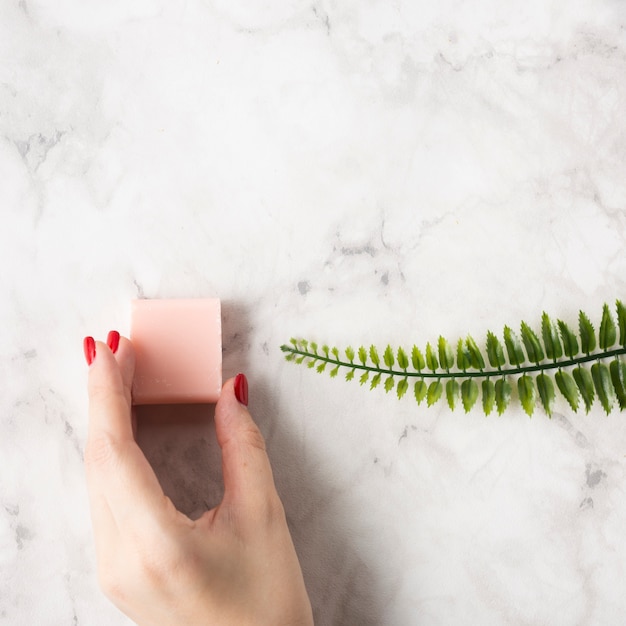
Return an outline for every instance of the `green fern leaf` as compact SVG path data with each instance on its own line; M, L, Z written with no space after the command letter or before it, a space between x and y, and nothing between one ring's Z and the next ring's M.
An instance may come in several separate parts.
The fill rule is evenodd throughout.
M417 372L421 372L426 366L425 360L420 350L414 345L412 349L411 356L412 366Z
M439 365L436 356L430 343L427 343L426 350L426 364L430 370L434 373L438 369Z
M611 376L611 380L615 389L618 402L621 410L626 409L626 365L621 360L617 359L610 363L609 367Z
M451 347L448 341L444 338L441 335L438 340L438 348L439 360L441 367L447 371L454 367L454 355Z
M537 364L544 359L544 353L537 336L531 328L525 322L521 322L521 330L522 340L526 349L527 354L530 361Z
M504 353L502 346L495 334L489 331L487 335L487 349L488 359L491 367L499 369L506 364Z
M580 392L582 398L585 405L586 413L588 413L593 403L595 397L593 380L591 374L586 368L579 366L573 370L572 374Z
M406 393L408 389L408 382L407 378L404 378L399 381L396 388L396 391L398 399L401 399Z
M476 405L479 393L479 378L482 386L482 403L485 414L489 415L495 407L501 415L511 401L512 384L516 384L520 403L530 417L539 401L550 416L555 404L555 384L573 410L577 412L581 398L588 413L596 397L608 414L617 403L620 410L626 409L626 364L621 359L626 353L626 307L617 299L616 304L617 319L613 317L608 306L604 305L597 335L587 315L580 310L578 317L579 337L560 319L555 325L546 313L542 313L540 338L525 321L521 323L521 341L510 327L504 326L504 342L500 342L490 330L487 334L487 356L491 369L485 371L485 358L471 336L457 340L456 349L441 335L436 344L426 343L425 355L414 345L409 356L401 346L395 350L388 344L380 358L376 345L360 346L357 352L351 347L345 348L343 361L339 349L323 344L319 354L317 342L293 338L280 347L287 361L303 364L320 373L328 370L331 378L337 377L341 367L346 369L345 380L353 380L360 369L359 384L369 383L370 390L382 385L387 393L395 388L398 399L407 394L411 378L415 379L413 391L418 404L425 399L430 407L445 394L449 405L453 410L460 401L467 413ZM618 339L618 330L620 347L613 348ZM415 371L408 371L410 363Z
M547 414L551 417L556 396L553 381L546 373L539 373L536 379L537 388L541 402Z
M417 380L414 385L414 395L418 405L425 399L427 395L427 391L428 387L424 380Z
M582 352L588 355L593 352L596 346L596 340L594 328L589 319L583 311L579 311L579 331L581 343L581 348Z
M615 344L616 338L616 327L611 315L608 305L604 303L602 317L599 332L599 345L602 350L606 350Z
M604 363L595 362L591 368L591 372L593 383L599 399L606 413L609 414L612 406L615 401L615 391L612 384L609 369Z
M619 342L622 347L626 347L626 308L619 299L616 303L619 331L620 336L619 338Z
M459 338L457 345L457 366L461 371L465 371L471 367L471 357L470 352L463 340Z
M577 337L567 324L561 320L558 320L557 323L563 344L564 352L570 359L573 359L579 352Z
M499 415L502 415L509 403L512 395L512 388L509 382L505 379L498 379L495 384L495 389L496 405Z
M485 379L482 383L482 404L485 415L489 416L493 409L495 402L496 397L495 386L493 382L489 379Z
M362 346L360 346L358 352L358 358L362 365L366 365L367 361L367 353L366 349Z
M470 378L463 381L461 385L461 396L464 409L467 414L470 411L478 399L479 391L478 386L474 379Z
M440 380L431 382L431 383L428 387L427 398L427 402L428 406L431 406L437 402L441 398L443 391L443 385Z
M504 338L510 364L515 367L522 365L525 360L521 345L514 331L509 327L505 325L504 332Z
M535 407L536 397L535 387L531 376L524 374L517 380L518 391L519 397L523 408L529 417L532 416Z
M379 368L380 362L380 361L377 349L374 345L371 345L369 351L369 355L370 359L375 366Z
M384 362L388 369L392 368L395 362L394 353L390 345L388 345L384 352L383 357Z
M562 358L563 352L557 329L545 311L542 315L542 337L548 359L552 359L555 363L557 359Z
M409 365L408 357L406 353L402 347L399 347L397 353L397 361L399 367L406 371Z
M568 402L572 409L577 413L580 397L577 385L572 377L568 372L562 370L558 370L555 375L557 386L562 394Z
M468 335L465 342L469 356L470 362L472 367L478 370L482 371L485 366L485 362L482 354L478 346L472 337Z
M449 406L451 410L455 409L459 396L459 385L456 379L449 379L446 384L446 395Z
M393 388L395 384L395 380L392 374L390 376L386 378L384 385L385 392L387 393Z

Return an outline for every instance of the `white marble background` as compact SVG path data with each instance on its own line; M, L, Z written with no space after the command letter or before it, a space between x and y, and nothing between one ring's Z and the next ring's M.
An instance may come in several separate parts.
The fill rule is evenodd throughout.
M330 343L424 344L443 334L453 341L469 332L478 338L524 319L537 328L543 310L574 324L580 308L598 322L602 304L626 297L626 4L620 0L441 0L189 1L0 0L0 244L0 625L118 626L129 623L98 591L82 466L86 426L84 334L104 338L111 327L128 333L130 298L218 296L224 300L225 376L244 370L250 379L251 408L264 431L319 625L617 625L626 623L626 415L594 410L574 416L562 403L551 421L539 409L531 420L515 407L499 418L451 411L442 403L430 409L285 363L278 347L293 335ZM205 432L194 439L162 421L176 447L154 446L150 457L188 509L219 493L215 445Z

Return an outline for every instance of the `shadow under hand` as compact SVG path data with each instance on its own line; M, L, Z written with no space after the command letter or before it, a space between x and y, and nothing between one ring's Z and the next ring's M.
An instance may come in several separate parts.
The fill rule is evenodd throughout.
M166 495L170 498L177 509L192 519L196 519L219 503L223 495L223 487L220 450L215 436L214 415L215 406L203 404L185 405L144 405L134 407L137 424L136 440L151 465Z
M265 437L276 484L283 503L313 609L315 626L379 626L383 624L384 608L389 601L383 584L377 579L377 568L370 554L361 553L352 534L349 511L353 505L348 491L342 493L332 484L316 459L316 452L309 447L310 443L295 437L286 424L293 417L282 415L273 386L257 379L254 383L254 416Z

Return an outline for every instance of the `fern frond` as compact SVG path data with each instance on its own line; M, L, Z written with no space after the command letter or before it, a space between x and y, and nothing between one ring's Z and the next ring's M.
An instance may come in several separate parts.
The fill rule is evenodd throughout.
M387 394L394 389L398 398L402 399L413 384L413 396L418 405L425 399L429 407L436 404L444 395L451 410L461 404L466 412L471 411L482 394L482 410L489 416L495 408L500 416L511 403L513 385L517 391L517 399L530 417L539 403L550 417L554 410L557 389L575 413L582 403L588 413L596 399L608 415L616 406L620 411L626 408L626 308L620 300L616 300L616 321L605 303L597 333L587 314L580 311L578 317L578 336L565 321L558 319L555 324L546 313L542 313L540 330L537 334L526 322L521 322L518 335L509 325L503 328L502 342L492 331L488 331L485 344L486 355L470 335L452 344L441 335L435 344L427 342L424 352L415 345L409 350L389 345L381 353L373 343L368 349L361 345L356 352L352 347L345 348L343 361L340 349L323 344L320 353L317 342L293 338L281 348L287 361L305 365L321 374L330 366L329 375L334 378L342 367L348 370L344 378L350 382L360 371L359 382L373 389L382 384Z

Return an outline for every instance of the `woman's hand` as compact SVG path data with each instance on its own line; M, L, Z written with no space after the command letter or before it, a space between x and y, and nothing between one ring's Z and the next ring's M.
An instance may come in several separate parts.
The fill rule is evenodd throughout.
M134 352L130 341L111 332L108 344L85 339L85 350L89 363L89 430L85 453L85 463L101 587L110 599L140 626L276 625L313 625L311 608L281 502L276 490L262 435L247 410L247 384L244 376L226 381L215 411L216 434L222 453L224 496L221 503L194 522L176 509L162 489L152 469L135 440L131 416L131 388L134 370Z

